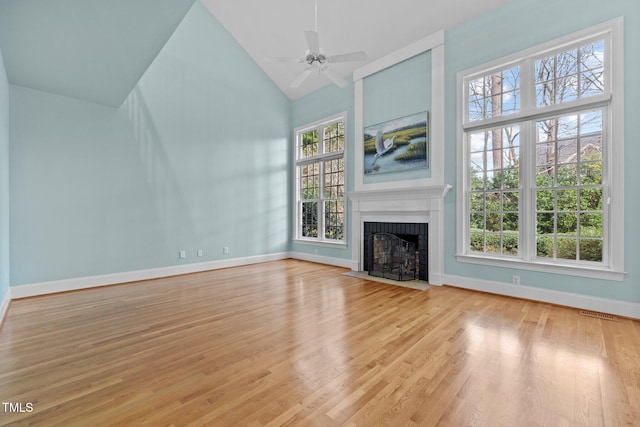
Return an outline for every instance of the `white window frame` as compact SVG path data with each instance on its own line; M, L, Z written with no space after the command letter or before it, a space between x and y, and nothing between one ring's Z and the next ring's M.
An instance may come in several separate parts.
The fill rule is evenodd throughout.
M347 243L347 205L346 192L347 162L346 149L348 137L347 111L317 121L294 129L294 174L295 178L294 193L294 235L293 240L297 243L304 243L332 247L344 247ZM324 160L342 158L344 165L344 188L342 200L345 211L345 216L343 226L343 236L341 240L325 238L325 223L323 202L324 198ZM300 166L305 164L318 162L320 166L319 190L318 237L302 237L301 211L302 207L301 199ZM343 122L345 134L344 139L344 150L324 153L323 138L325 128L338 122ZM301 135L314 129L318 130L319 146L319 154L313 157L301 158Z
M470 263L618 281L624 280L624 101L623 17L613 20L462 72L457 73L457 142L458 146L457 177L461 189L457 195L457 261ZM471 252L469 248L469 218L470 210L468 205L469 159L469 135L475 130L512 124L520 126L521 135L531 140L535 140L535 123L537 119L580 111L604 106L607 115L604 119L603 135L606 141L603 157L603 236L603 263L587 263L536 258L535 250L535 217L535 168L530 159L535 159L535 143L520 142L521 158L529 159L521 163L520 243L521 253L517 256ZM533 66L536 59L598 39L605 39L605 86L608 91L604 94L539 108L535 104ZM520 77L521 103L519 112L478 121L468 121L467 85L468 81L511 66L520 64Z

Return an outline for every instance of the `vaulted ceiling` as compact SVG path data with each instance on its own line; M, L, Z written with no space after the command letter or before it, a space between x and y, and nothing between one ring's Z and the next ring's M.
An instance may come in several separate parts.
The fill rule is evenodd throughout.
M511 0L317 0L317 20L320 46L330 55L356 51L365 51L370 62L443 29L448 30ZM304 69L306 64L268 62L265 58L274 57L302 57L306 49L304 30L315 30L315 0L200 0L207 7L289 98L295 99L330 83L325 76L311 76L298 89L290 88L290 84ZM364 63L329 64L339 76L349 76Z
M116 107L122 103L157 55L195 1L193 0L0 0L0 47L10 83ZM442 29L450 29L510 0L368 0L317 0L317 29L320 35L320 45L330 55L363 50L372 61ZM332 83L321 75L312 75L296 90L289 85L304 69L305 64L268 62L268 57L302 57L306 49L304 30L315 30L315 0L200 0L290 99L295 99ZM365 63L329 64L335 73L348 79L352 72Z

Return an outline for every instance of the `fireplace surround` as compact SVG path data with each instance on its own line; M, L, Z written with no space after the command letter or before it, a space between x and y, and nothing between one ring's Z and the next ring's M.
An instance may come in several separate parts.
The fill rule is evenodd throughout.
M444 225L443 212L444 198L450 189L451 185L438 185L434 186L348 192L348 197L352 204L351 215L352 242L354 242L352 253L352 261L356 271L362 272L366 271L364 259L364 222L378 222L416 224L428 224L426 267L426 277L422 279L434 285L442 285L444 274Z

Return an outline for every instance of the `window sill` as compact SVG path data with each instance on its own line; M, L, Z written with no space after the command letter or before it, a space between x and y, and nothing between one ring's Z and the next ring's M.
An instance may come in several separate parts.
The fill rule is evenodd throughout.
M307 245L320 246L334 248L339 248L343 249L347 247L346 242L336 242L324 241L312 239L301 239L295 238L291 241L296 244L302 244Z
M541 272L574 276L597 279L623 282L626 273L622 271L618 271L604 267L598 268L560 264L538 261L526 261L514 258L509 259L474 255L462 254L455 256L459 262L493 266L507 268L511 268Z

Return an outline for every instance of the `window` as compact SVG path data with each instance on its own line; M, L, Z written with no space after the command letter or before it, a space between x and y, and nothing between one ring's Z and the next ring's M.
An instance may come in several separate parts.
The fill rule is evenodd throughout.
M318 123L296 130L296 239L332 243L344 243L345 237L345 113Z
M622 222L622 178L623 142L622 121L621 80L621 62L615 51L614 37L621 37L621 23L615 21L588 31L458 74L458 83L462 96L459 111L462 124L460 135L464 156L459 160L460 180L464 188L460 195L458 258L464 261L490 263L503 266L517 261L518 267L547 271L554 268L569 274L622 279L614 275L599 275L596 271L622 273Z
M508 126L474 132L469 135L471 143L470 187L469 194L470 226L470 250L478 252L517 255L519 251L519 210L521 194L520 188L519 151L519 126Z

